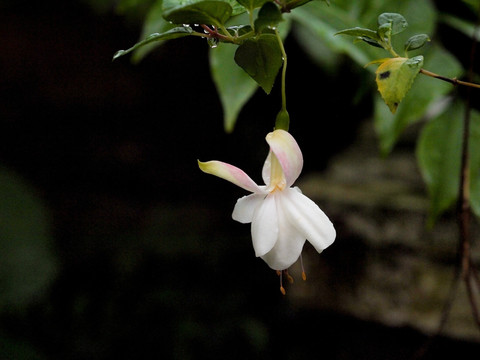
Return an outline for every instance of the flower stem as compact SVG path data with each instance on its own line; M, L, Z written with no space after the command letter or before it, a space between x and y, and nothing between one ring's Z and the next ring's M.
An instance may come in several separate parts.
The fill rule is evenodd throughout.
M209 38L215 38L222 39L222 40L234 43L234 39L233 38L228 31L224 28L221 29L225 32L226 32L226 35L220 33L215 29L216 30L211 29L208 25L203 24L199 25L206 31L206 36L201 34L199 35Z
M289 122L290 122L286 104L286 79L287 59L287 55L281 38L278 29L275 29L275 33L278 40L280 49L282 54L283 62L281 81L281 88L282 106L280 111L277 116L275 126L276 129L282 129L288 132L289 126Z

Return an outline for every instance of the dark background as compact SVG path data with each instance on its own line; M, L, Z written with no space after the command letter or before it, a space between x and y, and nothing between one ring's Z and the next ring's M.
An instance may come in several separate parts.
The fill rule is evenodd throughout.
M239 166L259 182L261 167L268 149L263 137L270 131L281 102L277 86L269 97L259 90L241 114L233 134L223 132L221 105L208 72L207 43L197 39L181 39L169 42L135 66L125 57L111 63L112 54L137 42L140 24L112 12L97 14L80 2L45 1L32 3L19 1L0 5L0 165L30 187L47 209L51 249L57 269L39 295L19 306L4 303L0 311L0 358L10 359L266 359L401 359L410 358L428 338L410 328L391 328L327 310L312 311L279 294L277 276L260 260L253 256L248 227L230 220L234 202L245 193L228 183L201 173L196 160L220 159ZM288 98L293 131L305 155L304 173L323 171L331 157L347 147L355 138L358 126L371 112L371 99L368 95L355 105L350 103L358 87L367 86L358 68L344 58L337 75L325 74L311 62L291 38L285 42L289 53ZM438 354L462 357L479 346L441 337L432 348L428 358L435 358ZM341 259L342 229L334 245L320 257ZM336 85L347 80L351 86L340 88ZM295 291L295 283L286 290Z

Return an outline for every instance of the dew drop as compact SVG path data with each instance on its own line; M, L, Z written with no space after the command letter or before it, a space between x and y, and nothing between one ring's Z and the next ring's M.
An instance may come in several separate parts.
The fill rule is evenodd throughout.
M208 44L210 47L211 48L216 48L218 46L218 42L219 42L217 38L215 38L211 37L213 38L208 38L207 40Z

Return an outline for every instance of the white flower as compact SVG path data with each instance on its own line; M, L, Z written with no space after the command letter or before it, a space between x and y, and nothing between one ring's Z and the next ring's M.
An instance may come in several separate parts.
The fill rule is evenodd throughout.
M232 216L234 220L244 223L252 223L251 230L253 245L256 256L261 258L273 269L279 271L288 269L300 257L304 243L307 239L319 253L332 244L336 236L336 232L330 220L316 204L302 193L298 187L291 187L300 174L303 166L303 158L300 148L291 134L283 130L276 130L266 135L266 140L270 147L269 153L263 167L262 176L266 185L262 186L257 185L247 174L237 167L218 161L198 162L201 170L229 181L253 193L237 200Z

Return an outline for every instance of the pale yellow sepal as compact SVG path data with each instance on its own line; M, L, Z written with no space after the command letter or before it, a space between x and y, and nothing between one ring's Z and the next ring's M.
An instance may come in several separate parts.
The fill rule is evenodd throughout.
M214 161L202 162L197 159L199 168L204 172L219 177L232 183L246 190L255 193L263 192L256 183L242 170L232 165L220 161L212 160Z

